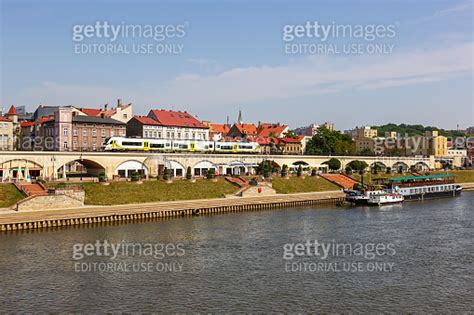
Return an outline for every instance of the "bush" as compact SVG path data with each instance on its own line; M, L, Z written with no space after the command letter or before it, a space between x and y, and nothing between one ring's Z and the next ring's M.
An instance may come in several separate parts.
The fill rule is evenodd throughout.
M105 172L101 172L98 177L99 182L106 182L107 180L107 178Z
M311 176L313 176L313 177L317 175L317 171L314 167L311 171Z
M163 179L165 180L169 180L170 178L170 173L167 167L165 167L163 171Z
M190 180L191 178L192 180L192 171L190 166L187 167L186 175L186 179Z
M386 174L391 174L391 167L387 167L386 170Z
M137 182L135 181L140 181L141 177L139 173L137 171L133 171L131 174L131 181Z
M349 165L348 164L345 168L345 170L346 174L351 175L353 170L352 171L352 167Z
M215 170L214 168L210 168L208 172L207 173L207 179L213 179L215 176Z
M281 177L286 177L288 174L288 166L285 164L284 164L281 170Z
M303 166L299 165L297 171L297 176L300 177L301 177L302 173L302 167Z

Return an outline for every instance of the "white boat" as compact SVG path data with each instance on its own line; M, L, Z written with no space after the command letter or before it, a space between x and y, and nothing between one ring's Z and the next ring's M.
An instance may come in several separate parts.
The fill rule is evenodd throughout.
M385 204L399 203L404 201L404 197L401 194L397 193L385 193L383 194L374 194L370 196L367 202L370 205L380 205L378 206Z

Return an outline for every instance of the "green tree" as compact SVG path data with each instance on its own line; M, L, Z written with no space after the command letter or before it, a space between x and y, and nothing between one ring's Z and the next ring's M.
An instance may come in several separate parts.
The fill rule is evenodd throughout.
M281 177L286 177L288 174L288 167L285 163L282 167L281 172Z
M302 167L300 164L297 169L297 176L300 177L301 177L302 173Z
M215 176L215 170L214 168L210 168L207 173L207 179L213 179Z
M334 170L332 171L339 170L341 167L341 163L338 159L334 158L332 158L328 161L324 162L324 164L327 164L330 170Z
M319 127L317 132L308 142L306 147L306 151L308 154L325 155L351 155L355 154L355 143L348 135L342 134L338 131L333 131L328 129L324 127Z
M317 175L317 169L316 168L312 168L311 172L311 176L313 176L313 177Z
M165 180L169 180L170 178L170 173L168 168L166 166L163 171L163 179Z
M347 164L349 165L352 169L357 171L361 171L365 170L368 166L368 165L365 161L355 160Z
M191 178L192 180L192 171L190 166L187 167L186 175L186 179L190 180Z
M349 165L348 164L345 168L345 170L346 174L350 175L352 174L352 170L353 170L351 166Z

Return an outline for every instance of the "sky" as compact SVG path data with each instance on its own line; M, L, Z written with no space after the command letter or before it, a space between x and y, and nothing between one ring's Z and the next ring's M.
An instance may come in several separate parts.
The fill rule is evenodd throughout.
M474 125L473 96L473 1L411 1L407 0L323 1L183 1L50 1L0 0L1 31L0 36L0 107L7 109L12 104L33 110L39 105L73 105L81 107L100 107L106 104L115 105L119 97L125 103L133 102L135 114L144 115L151 109L186 110L201 119L217 123L234 122L240 109L245 122L279 122L297 127L331 120L337 129L343 130L363 125L378 125L391 122L430 125L448 129L465 128ZM134 34L117 33L116 38L100 29L89 32L97 23L102 27L105 23L114 27L139 26L142 32ZM92 51L92 46L111 47L112 51L104 53ZM345 28L346 32L332 33L337 27ZM375 26L382 30L373 38ZM330 30L324 38L322 28ZM142 30L152 27L151 34ZM312 51L304 51L305 47L312 47Z

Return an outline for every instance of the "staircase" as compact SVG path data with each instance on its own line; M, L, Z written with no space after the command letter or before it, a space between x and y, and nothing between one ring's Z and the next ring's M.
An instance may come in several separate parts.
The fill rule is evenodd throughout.
M22 191L28 196L35 196L44 195L48 195L48 193L46 189L42 186L40 184L26 183L21 183L17 185L17 188Z
M246 188L246 187L250 186L248 182L244 179L241 177L234 177L226 176L225 179L226 180L242 188Z
M355 184L360 184L360 182L348 176L346 176L342 174L321 174L320 176L334 184L344 189L352 189L354 185Z

